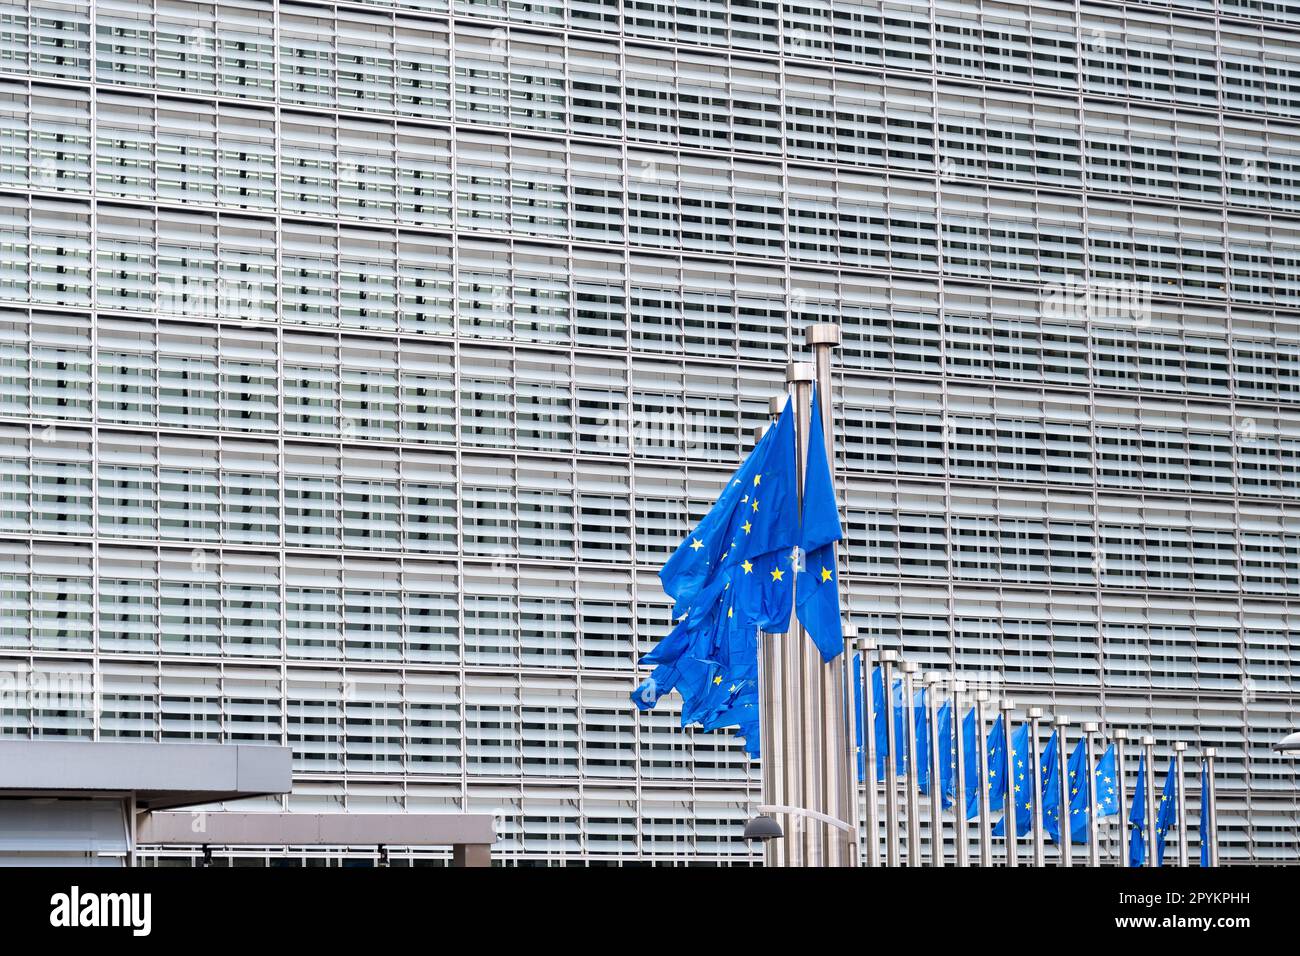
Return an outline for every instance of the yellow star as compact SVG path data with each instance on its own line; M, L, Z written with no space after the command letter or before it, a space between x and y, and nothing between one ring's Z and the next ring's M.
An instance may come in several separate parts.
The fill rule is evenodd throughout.
M833 575L831 571L823 567L821 573L821 581L824 582L830 581Z
M722 682L722 676L715 676L712 682L716 685L720 685Z
M733 617L733 608L729 607L727 611L727 616L729 619Z
M691 545L692 550L698 551L703 545L699 539L694 539Z
M752 563L747 560L741 564L745 574L751 573L753 567Z
M752 510L756 513L759 508L759 503L756 499L751 505Z
M752 526L750 522L746 521L742 526L742 528L746 534L750 533Z
M783 579L783 571L778 568L774 568L771 572L772 580L775 581L779 581Z
M754 478L753 485L757 486L761 483L761 474L756 474Z

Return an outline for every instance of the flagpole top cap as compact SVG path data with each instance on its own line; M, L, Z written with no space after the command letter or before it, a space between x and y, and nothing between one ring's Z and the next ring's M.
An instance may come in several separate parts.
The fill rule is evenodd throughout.
M1015 706L1013 699L1009 697L1003 697L999 703L1000 710L1008 711L1013 711Z
M1213 747L1207 747L1203 749L1203 756L1209 758L1214 758L1217 754L1217 748Z
M964 693L966 689L966 681L958 679L952 682L951 688L954 693Z
M858 633L858 629L856 625L849 623L842 623L842 634L845 640L855 640Z
M1094 721L1087 721L1080 726L1085 733L1097 733L1099 729L1099 724Z
M897 661L899 657L898 652L890 649L885 649L880 652L880 659L882 663L893 663Z
M1180 753L1185 751L1187 748L1187 743L1182 741L1178 741L1173 743L1173 750Z
M869 652L875 650L876 646L876 642L874 638L868 637L859 637L857 640L857 646L860 651L865 652Z
M1055 726L1063 728L1070 726L1072 722L1071 722L1070 718L1063 716L1059 716L1055 718Z
M774 417L779 416L782 412L788 399L787 395L783 393L772 397L769 403L769 412Z
M947 679L947 672L941 671L930 671L925 674L924 678L927 684L934 686L944 684Z
M1127 739L1127 731L1123 728L1115 728L1110 730L1110 734L1114 740L1121 741Z
M1040 707L1031 707L1028 711L1028 717L1031 719L1041 719L1044 715L1044 710Z
M816 377L816 369L812 363L804 362L792 362L787 364L786 376L787 382L792 384L807 383L813 382Z
M1142 737L1142 744L1146 746L1153 746L1155 742L1155 737L1150 735L1146 735Z
M753 436L756 441L761 440L766 432L768 426L764 424L760 424L753 429Z
M910 660L901 662L901 669L906 674L914 674L918 672L920 666L915 662Z
M833 323L817 323L809 326L805 329L806 343L810 346L826 345L833 346L841 345L842 337L840 326Z
M975 699L980 702L990 702L993 698L989 691L981 689L975 692Z

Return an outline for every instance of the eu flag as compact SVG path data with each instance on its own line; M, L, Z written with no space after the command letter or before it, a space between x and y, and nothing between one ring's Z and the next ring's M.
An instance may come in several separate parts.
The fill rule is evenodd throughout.
M1059 830L1059 816L1062 799L1059 766L1059 731L1054 731L1043 753L1039 770L1040 774L1044 831L1055 840Z
M1028 762L1031 758L1029 737L1030 727L1026 722L1018 728L1011 738L1007 769L1012 781L1013 797L1017 836L1024 836L1031 831L1033 823L1033 806L1031 794L1032 783L1028 768ZM994 825L993 835L1000 836L1004 833L1005 816Z
M877 781L886 780L886 769L888 737L886 707L881 667L873 669L873 715L876 751ZM894 709L895 741L895 775L900 776L906 772L908 749L904 709L902 701L903 684L901 679L894 679L890 704Z
M1089 828L1087 814L1091 811L1088 804L1085 782L1088 771L1085 740L1080 739L1070 755L1067 766L1067 777L1065 790L1068 800L1068 815L1071 826L1071 843L1076 844L1087 843ZM1044 829L1053 842L1061 842L1060 817L1060 789L1053 780L1051 785L1054 792L1045 799ZM1053 777L1058 775L1053 771Z
M987 782L990 813L1002 810L1004 805L1007 767L1006 747L1007 735L1003 716L999 715L988 737L988 778Z
M920 793L928 796L930 792L930 778L932 755L932 737L928 719L927 688L920 688L915 691L913 704L914 712L915 746L913 751L917 764L915 770L916 781Z
M675 601L674 618L681 618L668 636L640 662L658 665L646 681L631 694L635 705L644 711L673 689L682 694L682 726L698 721L707 729L737 725L750 755L757 755L757 630L786 633L793 605L794 555L799 536L792 402L788 402L776 425L766 433L723 490L716 504L660 571L664 589Z
M843 650L843 641L838 593L838 576L835 544L843 537L834 492L833 480L827 457L818 396L814 389L805 476L801 542L804 564L797 581L797 616L818 648L823 661L830 661Z
M955 794L955 757L953 717L954 711L950 699L941 705L936 715L936 745L939 749L940 783L944 809L951 808Z
M980 736L976 724L976 712L973 706L965 716L962 723L963 757L965 776L964 784L966 797L966 805L965 812L968 820L979 816L981 780L977 753L980 742Z
M865 719L863 694L862 689L862 654L855 654L853 658L853 676L857 778L860 783L866 779L866 751L864 731Z
M1171 760L1157 810L1157 816L1155 829L1157 866L1162 866L1167 836L1172 828L1177 825L1177 781L1175 773L1176 762Z
M1139 756L1139 764L1133 799L1128 819L1129 833L1129 857L1128 866L1133 867L1141 867L1145 862L1146 857L1145 836L1147 793L1145 758L1144 754Z
M1118 814L1119 810L1115 745L1111 743L1099 760L1094 775L1094 797L1096 805L1096 813L1099 818Z

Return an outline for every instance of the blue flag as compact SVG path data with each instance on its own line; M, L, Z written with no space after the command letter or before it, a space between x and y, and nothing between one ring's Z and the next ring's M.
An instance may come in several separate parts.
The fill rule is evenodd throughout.
M1031 831L1033 824L1033 806L1031 792L1034 785L1030 764L1032 757L1029 738L1030 728L1026 722L1016 730L1011 739L1007 768L1012 784L1012 794L1015 813L1017 836L1025 836ZM1005 816L994 825L993 835L1000 836L1005 832Z
M1059 731L1054 731L1043 753L1040 768L1042 812L1044 832L1055 841L1059 832L1059 816L1062 799L1059 762Z
M951 700L943 702L936 715L936 745L939 749L940 777L941 790L944 810L953 806L955 794L956 753L954 743L953 708Z
M1155 830L1156 844L1156 866L1162 866L1167 836L1172 828L1177 825L1177 780L1175 772L1176 762L1171 760L1158 806Z
M1080 739L1071 753L1067 765L1067 777L1065 791L1067 795L1069 816L1071 823L1071 843L1076 844L1087 843L1089 829L1087 820L1088 806L1086 787L1087 760L1085 742ZM1061 789L1057 784L1058 771L1053 767L1049 784L1050 793L1045 797L1044 814L1044 830L1053 842L1061 842L1060 818L1061 808Z
M1209 795L1207 775L1208 761L1203 760L1201 771L1200 807L1198 825L1198 829L1200 848L1200 867L1210 867L1210 842L1211 836L1208 819Z
M855 654L853 658L853 674L857 776L859 783L866 780L866 763L867 749L865 745L866 741L864 733L865 720L864 703L862 689L862 659L861 654Z
M882 672L879 666L873 670L873 713L876 753L877 781L885 781L888 741L887 718ZM906 771L908 751L904 708L902 704L902 679L894 679L890 705L894 709L895 775L903 775Z
M666 563L660 575L665 590L675 601L674 618L680 618L670 634L640 662L656 666L649 678L630 695L641 710L652 708L662 696L676 689L682 697L682 726L698 722L706 730L735 725L749 755L758 756L759 738L757 696L757 630L786 633L793 605L794 557L799 531L794 445L794 411L790 400L775 426L768 430L723 490L716 504Z
M916 756L917 764L915 771L917 785L921 794L929 796L930 790L930 779L932 755L931 744L931 733L928 718L927 688L920 688L915 691L913 704L915 739L915 746L913 752Z
M1145 760L1144 754L1140 756L1134 795L1128 819L1129 833L1129 857L1128 866L1133 867L1142 867L1146 859L1145 837L1147 794L1147 786Z
M962 726L963 750L963 758L965 774L964 784L966 799L966 806L965 810L967 819L973 819L979 815L980 799L980 773L978 760L979 734L976 724L976 709L972 707L963 719Z
M843 650L843 641L839 600L836 544L842 536L831 471L828 463L818 395L814 388L805 477L801 541L800 546L803 553L803 569L799 572L797 587L797 616L818 648L823 661L830 661Z
M1094 775L1094 796L1098 818L1119 814L1118 788L1115 746L1111 743L1099 760Z
M990 812L1002 811L1004 805L1007 768L1007 735L1003 716L999 715L988 737L988 778L987 782Z

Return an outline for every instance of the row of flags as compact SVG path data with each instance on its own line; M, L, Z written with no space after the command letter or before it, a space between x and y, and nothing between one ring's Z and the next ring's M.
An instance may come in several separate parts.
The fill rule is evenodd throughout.
M1033 831L1035 803L1040 809L1043 832L1054 844L1062 844L1062 813L1068 820L1071 845L1087 845L1091 839L1091 821L1120 814L1120 783L1115 742L1109 744L1093 766L1089 766L1087 741L1079 739L1069 754L1062 788L1060 764L1061 731L1054 729L1034 768L1030 722L1024 722L1008 734L1007 720L1000 714L984 737L987 779L982 787L978 748L981 735L974 706L962 717L961 736L965 820L978 818L981 798L986 799L989 813L1003 813L991 830L992 836L1005 836L1008 816L1014 815L1015 836L1026 837ZM914 740L910 741L904 707L904 681L894 680L889 702L894 711L894 745L890 746L882 668L872 670L872 715L876 782L885 782L891 753L894 761L894 775L914 780L920 795L932 795L932 766L938 765L941 808L951 810L956 800L958 766L953 701L947 700L937 707L931 728L928 687L915 690L912 699ZM1129 815L1128 865L1138 867L1147 863L1146 804L1148 791L1146 757L1141 754ZM1154 829L1156 865L1163 865L1167 837L1178 823L1179 776L1172 758L1155 811ZM864 781L867 773L860 655L854 659L858 779ZM1211 803L1206 763L1202 763L1200 808L1201 866L1210 866L1208 809ZM932 748L937 748L939 760L934 762ZM1008 793L1014 804L1008 813Z
M682 699L681 726L699 724L705 731L734 726L750 758L760 757L758 689L758 633L787 634L793 610L827 662L844 650L835 546L842 536L817 395L814 390L801 507L797 474L794 398L788 400L774 427L766 431L728 482L714 505L659 571L664 590L673 600L674 629L639 661L655 670L630 696L640 710L652 709L663 696L676 689Z

